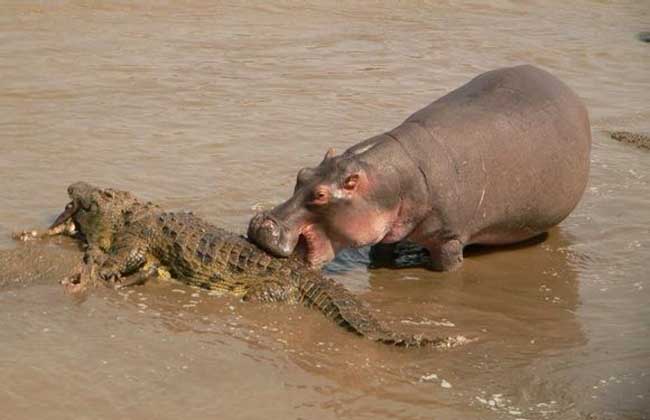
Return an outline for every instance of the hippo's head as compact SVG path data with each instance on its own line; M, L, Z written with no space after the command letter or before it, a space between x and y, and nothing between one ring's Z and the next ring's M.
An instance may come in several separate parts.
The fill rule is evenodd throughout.
M63 230L68 234L82 234L89 245L95 245L104 250L108 250L112 244L114 232L121 229L135 206L139 205L137 199L127 192L116 191L109 189L99 189L84 182L78 182L69 186L67 190L71 200L52 225L49 230Z
M377 243L383 240L392 227L399 207L398 188L393 177L377 176L381 169L373 168L358 155L350 150L339 156L334 156L334 150L330 149L321 163L316 168L303 168L298 173L293 196L270 211L258 214L251 220L248 231L249 238L274 255L284 257L291 255L298 247L310 265L318 267L333 259L339 250L349 247L359 247Z

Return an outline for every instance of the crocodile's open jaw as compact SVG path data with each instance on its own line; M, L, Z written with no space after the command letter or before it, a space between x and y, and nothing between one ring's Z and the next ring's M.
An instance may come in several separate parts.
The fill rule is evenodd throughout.
M64 234L72 236L77 233L78 230L75 224L73 217L79 208L78 204L74 200L68 204L63 211L48 229L48 233L53 234Z
M64 210L57 218L49 228L49 229L53 229L72 220L74 215L80 206L74 200L67 204Z
M97 221L102 222L106 219L100 217L99 207L93 207L93 203L97 202L97 197L102 191L90 185L83 182L78 182L69 186L67 191L71 201L66 206L64 210L55 220L48 230L49 234L65 234L71 236L81 234L85 236L94 234L100 230L96 225Z

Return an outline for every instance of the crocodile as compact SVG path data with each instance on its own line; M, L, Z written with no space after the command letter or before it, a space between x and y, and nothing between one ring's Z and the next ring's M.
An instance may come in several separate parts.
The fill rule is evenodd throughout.
M110 189L101 189L84 182L78 182L69 186L67 190L71 200L49 229L43 232L25 231L16 236L24 240L56 235L72 236L81 240L86 246L83 262L75 275L70 277L67 284L85 288L92 283L104 283L118 288L142 284L162 271L170 274L175 279L192 286L231 293L241 297L244 301L301 303L319 311L338 325L355 334L378 342L407 347L417 346L452 347L459 343L456 337L429 338L422 335L411 335L394 331L375 318L363 302L340 284L312 269L299 257L277 258L258 247L245 237L214 226L190 212L169 212L150 202L141 201L129 192Z
M630 144L642 149L650 150L650 135L641 133L637 133L625 131L613 131L609 133L611 138L618 141L622 143Z

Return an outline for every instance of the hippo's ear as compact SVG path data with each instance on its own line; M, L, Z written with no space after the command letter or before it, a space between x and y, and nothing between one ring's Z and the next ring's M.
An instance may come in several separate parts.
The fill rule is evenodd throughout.
M300 169L297 174L296 181L296 189L305 184L314 176L315 171L314 169L305 167L305 168Z
M336 153L334 148L329 148L326 153L324 157L322 162L324 162L331 158L335 156Z

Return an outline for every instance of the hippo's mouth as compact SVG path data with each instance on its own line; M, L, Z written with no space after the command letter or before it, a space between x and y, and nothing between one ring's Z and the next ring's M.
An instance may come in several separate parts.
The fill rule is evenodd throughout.
M293 256L305 261L311 268L318 268L333 259L338 249L337 245L324 231L319 224L300 222L289 226L268 213L259 213L249 222L248 237L259 246L277 257L288 257Z
M335 245L332 242L319 228L314 225L307 225L300 231L298 243L293 253L299 255L309 265L313 268L318 268L322 266L333 259L336 253Z

